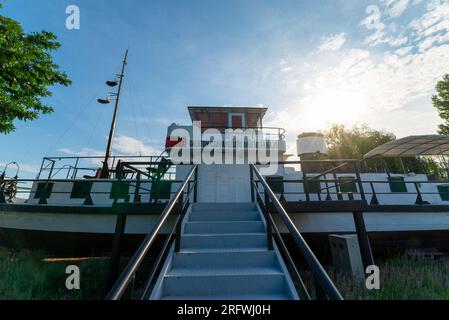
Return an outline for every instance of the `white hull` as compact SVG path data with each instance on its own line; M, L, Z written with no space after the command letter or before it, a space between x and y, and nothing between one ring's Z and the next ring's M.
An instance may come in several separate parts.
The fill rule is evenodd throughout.
M113 234L115 229L116 216L111 214L91 214L49 213L0 211L0 228L26 230L58 232L88 233ZM367 211L364 215L367 232L392 232L415 231L449 230L449 213L443 212L384 212L380 213ZM355 232L355 228L352 213L297 213L299 214L289 214L301 233L314 233ZM125 233L130 234L146 234L150 232L159 215L128 215ZM164 227L162 233L168 233L168 227ZM284 232L281 221L279 223L280 231Z

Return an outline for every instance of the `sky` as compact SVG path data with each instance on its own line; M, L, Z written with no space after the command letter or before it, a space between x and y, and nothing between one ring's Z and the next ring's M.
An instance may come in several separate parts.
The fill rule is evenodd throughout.
M105 97L108 91L104 83L118 73L125 50L129 47L129 61L126 71L113 150L114 154L158 154L163 148L167 126L171 123L190 124L186 106L193 105L226 106L264 106L269 108L263 125L286 128L289 152L294 153L296 134L325 129L333 122L347 125L366 124L375 129L392 131L399 137L421 134L435 134L440 120L430 101L436 82L449 72L449 0L277 0L163 0L94 1L82 0L7 0L0 13L19 21L26 32L48 30L57 35L61 48L53 54L54 60L74 83L68 87L54 86L52 97L45 99L56 111L31 122L16 122L17 132L0 136L0 171L8 161L17 161L21 166L21 176L35 176L43 156L102 155L106 146L113 105L99 105L95 99ZM66 7L74 4L80 9L80 29L66 29Z

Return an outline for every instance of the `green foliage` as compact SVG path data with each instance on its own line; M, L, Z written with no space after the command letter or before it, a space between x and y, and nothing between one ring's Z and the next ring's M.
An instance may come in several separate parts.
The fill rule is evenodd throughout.
M328 154L330 158L336 159L340 159L344 158L349 159L363 159L363 155L378 146L396 139L395 135L389 132L374 130L365 125L359 126L354 126L353 128L349 129L343 125L339 124L333 124L326 133L324 132L325 137L328 144Z
M48 262L44 261L45 254L38 252L22 251L16 254L12 254L0 248L0 300L11 299L17 300L54 299L103 299L104 297L107 269L108 267L108 259L90 258L86 260L74 261L62 261ZM67 275L64 271L68 265L77 265L80 270L80 290L68 290L65 286L65 282Z
M372 129L365 125L348 128L340 124L333 124L326 132L322 132L328 144L328 156L332 159L353 159L362 160L364 155L374 148L396 139L395 135L389 132ZM431 157L422 157L419 159L415 157L405 157L400 159L396 158L371 159L363 162L363 170L370 172L384 172L386 168L390 172L396 173L411 172L416 173L435 174L436 178L440 179L445 176L443 167Z
M433 105L438 111L440 117L443 121L443 124L439 125L438 134L449 134L449 74L446 74L441 81L438 82L436 86L436 94L432 97L432 101Z
M29 33L25 33L20 24L12 19L0 15L0 133L8 133L15 130L14 122L16 119L25 121L37 119L40 114L47 114L53 111L52 107L42 102L43 98L50 97L52 94L49 88L56 84L67 86L71 83L66 74L59 71L59 66L54 63L50 53L58 49L60 45L56 40L56 36L52 33L45 31Z

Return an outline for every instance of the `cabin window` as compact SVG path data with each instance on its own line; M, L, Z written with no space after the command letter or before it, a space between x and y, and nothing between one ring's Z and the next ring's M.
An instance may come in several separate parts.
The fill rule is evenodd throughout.
M267 176L266 179L267 183L275 194L283 194L284 192L284 188L283 177L281 176Z
M442 201L449 201L449 185L440 185L437 187Z
M92 186L92 182L90 181L76 181L78 182L74 182L72 189L71 196L72 199L83 199L87 197L90 194Z
M171 197L171 186L172 182L170 181L154 181L152 184L150 195L150 202L157 202L160 200L169 200Z
M356 179L354 177L350 176L342 176L338 178L339 187L341 192L344 193L357 193Z
M50 182L41 182L39 183L38 183L34 197L35 199L43 197L47 199L47 198L51 198L50 197L54 183Z
M231 128L244 128L245 126L245 114L243 113L229 113L228 120L228 126Z
M115 199L113 198L117 197L117 199L124 199L128 196L129 192L129 184L123 182L115 181L112 184L112 185L110 193L110 199Z
M391 192L400 193L408 193L406 185L404 181L404 177L389 177L388 179Z

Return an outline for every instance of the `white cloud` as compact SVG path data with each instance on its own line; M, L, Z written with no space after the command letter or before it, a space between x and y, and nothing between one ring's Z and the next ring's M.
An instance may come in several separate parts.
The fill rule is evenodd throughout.
M114 153L118 155L129 156L140 155L144 156L159 155L162 151L162 147L161 149L152 147L143 141L129 136L123 135L119 135L115 137L113 144L113 149ZM59 151L68 155L83 157L88 156L96 156L100 157L104 156L105 151L98 150L89 148L83 148L77 151L70 148L60 148Z
M161 149L157 148L147 145L141 140L131 137L124 135L120 135L114 138L113 150L118 154L123 155L158 155L162 152Z
M326 51L336 51L340 49L346 43L346 39L347 35L345 32L325 37L322 38L321 43L319 47L319 52Z
M410 23L396 22L390 18L388 25L383 28L377 28L358 46L341 51L330 61L326 56L315 55L308 62L315 67L301 74L308 74L304 81L295 82L295 74L283 74L283 82L285 86L297 83L290 91L297 93L278 111L272 112L265 124L285 127L289 133L289 139L294 139L295 135L302 131L325 129L329 124L338 122L348 125L366 123L374 128L390 130L400 135L435 133L439 119L430 99L436 83L444 74L449 72L448 66L449 56L449 1L434 1L425 3L424 11ZM398 15L408 7L417 4L420 0L404 2L396 1L383 1L392 10L391 17ZM370 48L380 44L387 44L383 53ZM299 64L291 66L295 69L301 68ZM290 60L285 64L292 65Z
M402 15L402 14L408 7L412 2L413 1L407 0L381 0L381 1L386 7L385 12L389 17L396 18Z
M104 156L104 150L103 152L101 151L89 148L81 148L83 149L77 151L70 148L60 148L58 151L68 155L80 157L93 156Z

